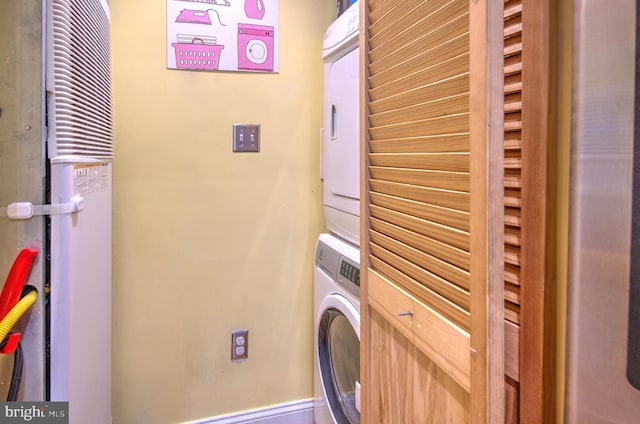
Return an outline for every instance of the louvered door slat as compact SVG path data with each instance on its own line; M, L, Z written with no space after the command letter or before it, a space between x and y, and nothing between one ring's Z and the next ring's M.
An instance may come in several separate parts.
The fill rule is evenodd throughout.
M521 149L522 145L521 133L518 131L511 132L505 132L504 146L505 150Z
M521 261L520 260L521 257L519 248L516 246L507 245L505 248L505 262L506 262L512 265L520 266Z
M509 150L505 149L504 165L505 169L513 169L517 170L521 169L522 165L522 159L521 155L518 150Z
M399 75L395 68L387 69L382 69L375 74L369 77L369 97L372 102L379 98L378 92L381 86L388 84L395 84L390 92L395 93L413 88L417 78L422 82L424 78L430 78L429 73L425 71L441 63L454 60L461 55L466 54L469 50L469 38L464 28L461 28L460 33L439 45L425 48L422 54L418 55L403 63L402 67L405 72Z
M371 23L368 27L369 41L379 33L387 28L393 28L398 20L401 20L406 14L408 10L412 10L423 0L408 0L402 3L386 2L378 2L374 1L369 3L369 18Z
M521 18L520 20L518 15L516 18L511 19L507 21L505 21L505 27L504 32L505 38L507 38L516 35L521 34L522 29L522 25Z
M430 275L436 276L437 280L426 281L425 285L449 299L455 303L457 299L464 301L468 300L469 292L469 271L464 270L449 263L403 243L398 240L392 232L393 237L382 234L372 230L370 233L371 242L376 245L391 252L396 256L405 260L413 264L416 268L420 268ZM384 258L386 254L382 254L378 257Z
M520 305L505 300L505 321L515 324L519 326L520 322ZM519 375L518 378L519 380Z
M517 285L521 284L520 283L520 271L519 267L516 267L509 264L505 264L505 282Z
M469 193L433 188L423 185L419 186L385 181L382 180L370 179L370 188L376 193L387 194L407 200L419 202L436 207L443 214L450 214L453 216L458 216L465 217L464 221L468 221L469 203ZM464 226L468 229L468 223Z
M374 115L382 112L409 107L421 103L431 102L455 95L463 95L468 92L469 80L469 76L466 72L465 74L458 74L443 80L438 80L431 82L422 82L420 86L415 86L410 90L396 94L382 92L379 100L370 102L370 113Z
M517 131L521 130L522 126L522 116L520 110L515 112L507 113L505 116L504 127L505 131Z
M403 27L391 26L386 27L386 31L376 32L376 25L371 25L370 30L375 34L369 39L370 59L373 64L380 56L379 46L384 46L385 50L390 51L407 50L400 55L406 55L406 51L414 51L411 43L418 44L422 41L427 39L431 42L440 39L441 35L435 35L443 32L443 27L466 13L468 8L467 0L453 0L443 6L441 2L425 1L413 9L405 8L406 14L415 16L412 20L406 20L407 25ZM409 40L409 44L404 43Z
M509 169L505 170L504 186L507 188L520 188L522 184L520 172L516 172L515 170L507 170Z
M421 202L414 201L410 199L403 198L396 195L390 195L378 190L371 193L371 203L388 209L415 216L446 227L450 227L462 231L468 231L469 227L469 214L466 212L448 209Z
M469 192L469 176L467 173L457 172L422 170L410 169L387 168L371 166L369 170L372 179L377 179L406 184L419 185L427 185L431 187L465 192Z
M389 250L379 244L372 241L370 248L371 254L376 258L383 261L396 269L401 270L407 275L417 281L422 285L438 293L460 307L468 311L470 307L470 297L468 289L461 288L431 272L417 265L416 263L406 259L396 253L396 250Z
M459 153L468 152L469 148L469 138L468 133L463 133L459 134L451 134L422 136L372 141L370 144L370 150L374 153L436 153L457 152Z
M511 76L518 73L522 71L522 59L521 55L512 55L504 58L504 72L505 76Z
M467 93L447 98L443 98L397 109L395 108L389 111L371 115L370 118L372 127L378 127L388 125L393 125L403 118L408 122L413 122L422 121L426 119L431 119L449 115L459 115L466 112L468 108L468 96Z
M469 258L469 252L450 245L424 236L393 224L372 217L370 221L372 230L385 234L393 234L396 239L406 244L467 271L470 269Z
M371 165L377 166L403 168L418 169L435 170L457 172L469 172L469 158L468 153L452 153L432 154L428 153L420 154L418 153L414 154L410 153L406 154L399 153L395 154L377 153L370 154L370 161Z
M522 13L522 1L520 0L507 0L508 1L505 1L504 16L506 20L507 19L513 16L518 15Z
M521 212L519 208L507 208L509 207L505 208L505 225L512 227L520 227L520 216Z
M452 40L452 34L456 37L465 34L468 29L468 22L469 20L467 15L461 15L448 22L443 23L441 27L431 29L434 39L427 43L423 40L416 40L410 39L402 40L401 47L394 47L383 45L379 46L376 50L372 50L370 54L372 57L370 68L373 74L384 71L389 72L396 70L403 65L407 61L422 55L426 55L429 50Z
M518 93L522 91L522 85L521 76L519 73L515 73L505 77L505 94L509 94Z
M521 206L521 195L519 190L507 189L505 189L505 206L507 207L516 208L520 208Z
M521 53L522 49L522 41L521 37L519 33L511 34L511 36L505 42L504 52L505 58L512 55Z
M505 284L505 300L509 301L516 304L520 304L521 303L520 296L520 286L513 284L509 283Z
M427 33L423 28L433 28L433 25L428 26L428 23L433 23L443 19L443 15L451 14L452 5L460 10L464 8L464 4L461 4L460 0L449 0L446 2L412 1L403 3L402 7L395 8L380 19L373 22L369 27L369 46L370 50L375 50L376 45L382 44L392 46L397 45L400 39L404 39L408 37L416 38ZM407 22L406 26L389 25L389 21L398 19ZM414 19L407 19L410 15Z
M370 130L371 135L383 139L389 139L415 137L420 136L422 126L427 125L434 128L434 134L438 134L461 133L469 131L468 122L468 113L452 115L432 118L398 124L373 127ZM397 106L402 107L399 103L409 101L405 99L398 99Z
M412 231L441 242L450 244L453 247L469 251L469 233L425 219L390 209L371 204L370 209L371 216L398 226Z
M520 246L521 244L521 236L520 229L516 227L507 227L509 226L505 227L505 243L506 243L513 246Z
M514 92L505 96L505 112L510 113L514 112L521 111L522 107L522 103L521 92Z

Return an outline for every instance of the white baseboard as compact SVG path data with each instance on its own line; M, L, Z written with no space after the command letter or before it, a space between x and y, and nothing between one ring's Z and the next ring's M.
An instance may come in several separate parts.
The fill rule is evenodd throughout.
M302 400L288 402L267 407L249 410L186 422L182 424L264 424L314 424L313 409L313 399L304 399Z

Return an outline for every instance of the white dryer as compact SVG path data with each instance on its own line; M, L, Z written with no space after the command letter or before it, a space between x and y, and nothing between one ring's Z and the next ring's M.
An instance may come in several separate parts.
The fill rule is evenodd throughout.
M360 287L359 248L329 234L321 234L317 243L316 250L314 276L315 354L314 381L314 416L316 424L360 424L360 310L359 293Z
M355 3L337 19L327 30L323 44L324 80L324 116L323 149L324 211L327 229L354 244L359 246L359 207L360 189L359 164L360 160L359 83L360 75L358 39L359 29L359 5Z

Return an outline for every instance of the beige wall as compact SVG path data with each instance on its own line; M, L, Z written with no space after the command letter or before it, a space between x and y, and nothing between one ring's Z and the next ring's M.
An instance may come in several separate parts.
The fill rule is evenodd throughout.
M172 423L312 397L313 326L312 281L314 242L323 227L321 183L319 179L319 129L322 125L322 39L335 11L335 3L328 0L280 0L280 74L216 73L167 70L165 55L165 2L156 0L112 0L113 87L115 118L113 296L113 422L119 424ZM235 154L231 152L231 131L233 122L262 124L261 154ZM249 328L249 360L238 364L230 361L230 331L239 328Z

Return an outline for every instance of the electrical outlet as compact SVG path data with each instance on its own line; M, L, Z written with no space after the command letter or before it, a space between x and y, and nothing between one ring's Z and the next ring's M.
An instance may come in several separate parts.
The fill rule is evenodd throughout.
M241 329L232 331L231 350L231 361L237 361L244 360L248 359L248 329Z

